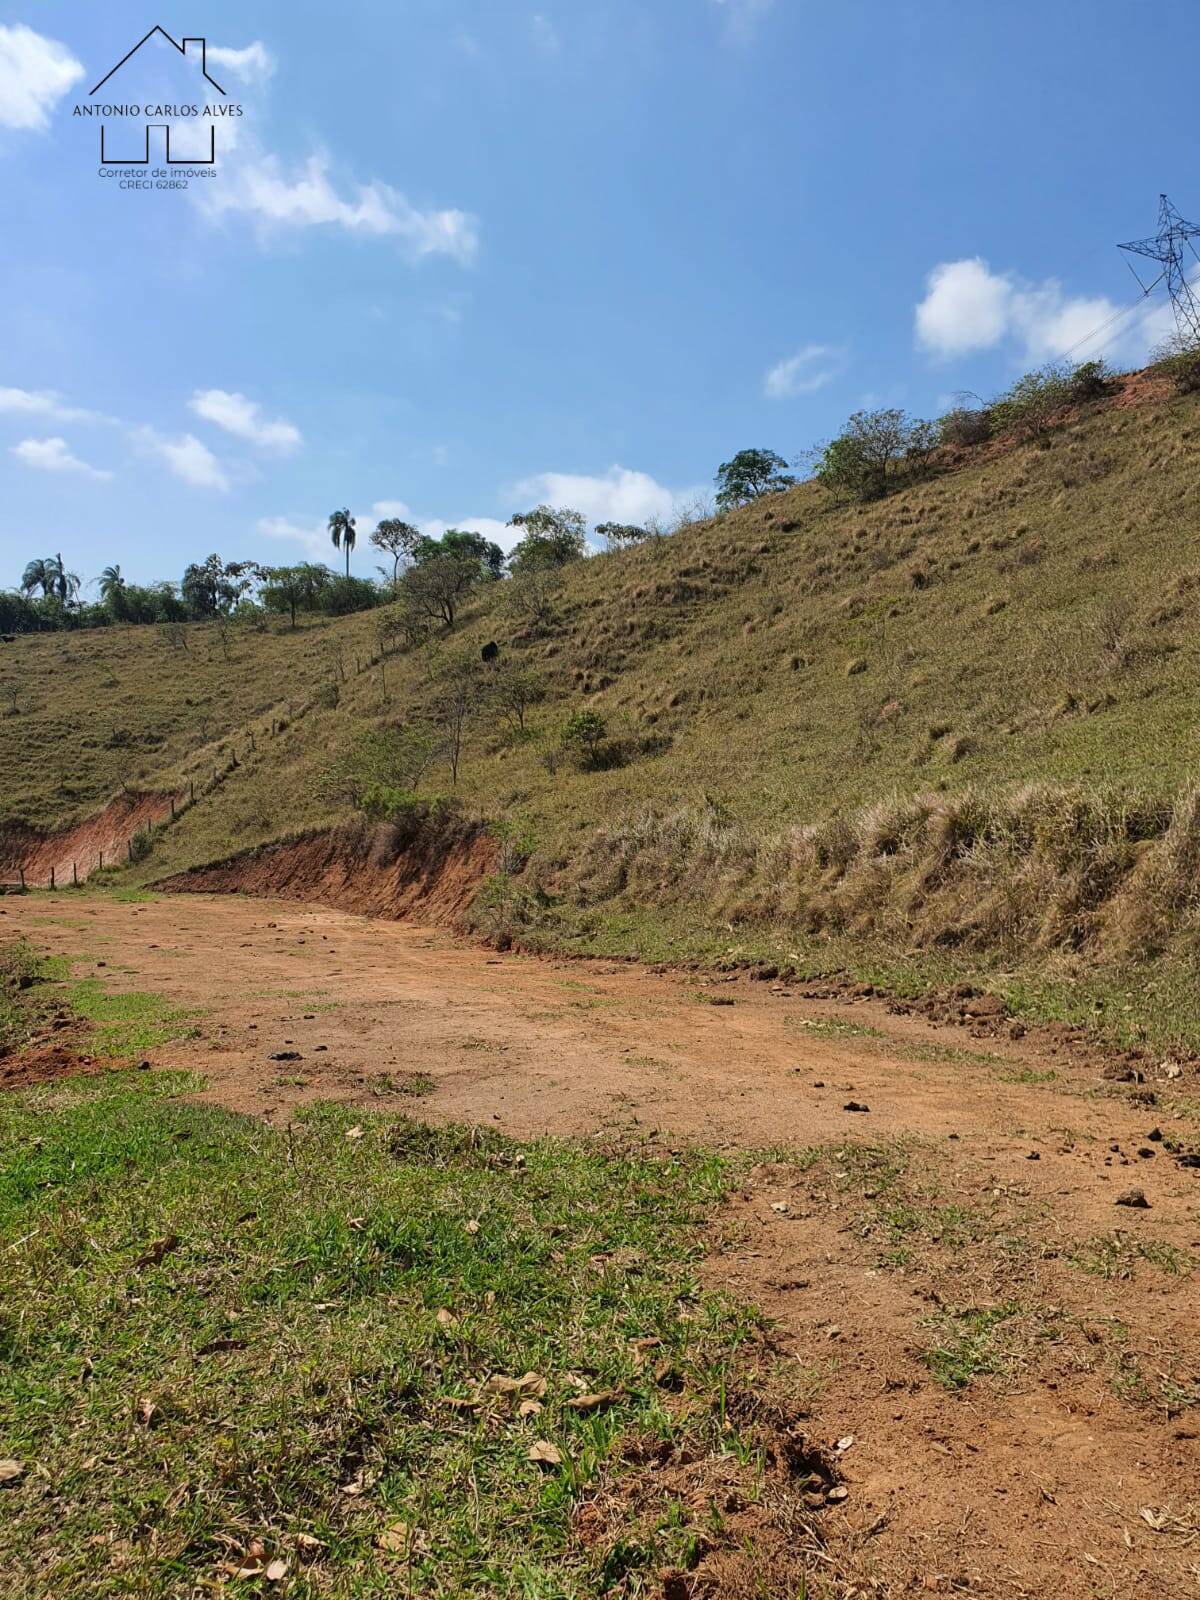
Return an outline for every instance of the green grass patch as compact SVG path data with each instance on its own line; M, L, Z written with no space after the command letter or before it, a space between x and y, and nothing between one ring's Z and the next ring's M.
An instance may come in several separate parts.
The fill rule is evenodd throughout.
M953 1391L964 1389L980 1376L999 1374L1011 1367L1012 1355L1005 1345L1003 1335L1004 1324L1017 1315L1019 1308L1014 1302L994 1307L952 1310L947 1307L924 1324L934 1331L936 1342L924 1353L923 1358L935 1380Z
M1085 1272L1110 1280L1132 1278L1138 1262L1144 1262L1169 1275L1180 1276L1191 1274L1196 1262L1190 1254L1166 1241L1137 1238L1119 1229L1095 1236L1078 1246L1067 1259Z
M159 995L141 991L116 992L108 989L97 979L85 979L71 986L66 992L67 1003L77 1015L93 1024L92 1045L97 1054L117 1057L153 1049L182 1038L194 1037L197 1030L184 1020L198 1015L197 1010L175 1007Z
M598 1592L607 1564L626 1569L617 1534L586 1550L572 1538L572 1509L593 1484L622 1471L617 1442L628 1435L721 1454L744 1448L720 1403L742 1346L757 1335L755 1319L697 1287L698 1227L726 1190L729 1169L704 1153L663 1160L609 1154L550 1140L520 1146L483 1130L436 1129L319 1105L286 1132L179 1098L192 1084L175 1074L120 1075L51 1086L0 1102L0 1454L26 1463L22 1478L1 1492L0 1586L6 1594L164 1597L196 1592L258 1593L258 1581L233 1578L229 1569L285 1561L288 1593L309 1600L406 1594L517 1595L546 1600ZM688 1549L704 1517L682 1509L639 1538L634 1564L651 1572ZM541 1467L529 1455L537 1440L551 1443L560 1463ZM515 1394L491 1380L532 1376ZM583 1391L608 1397L596 1406L572 1407ZM665 1389L654 1378L661 1362L674 1377Z

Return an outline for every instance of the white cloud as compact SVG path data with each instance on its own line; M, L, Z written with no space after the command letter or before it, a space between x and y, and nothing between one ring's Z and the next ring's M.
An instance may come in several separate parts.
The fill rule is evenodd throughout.
M230 487L229 478L215 455L198 439L190 433L174 438L161 435L148 425L131 430L131 436L138 444L161 458L173 474L191 486L222 491Z
M811 343L789 358L781 360L767 372L764 381L764 393L768 398L777 399L791 398L798 394L812 392L822 387L835 376L842 353L834 347Z
M1051 278L1030 285L1010 273L993 273L982 257L938 264L928 275L925 298L915 307L916 342L936 357L949 358L1009 343L1017 345L1020 360L1037 364L1068 355L1080 361L1104 354L1138 361L1170 330L1171 320L1160 303L1147 303L1136 309L1121 306L1103 295L1081 296L1068 294L1059 280Z
M672 490L660 484L647 473L613 465L603 476L550 472L535 475L515 485L514 496L525 501L569 506L581 511L591 524L607 521L640 524L651 518L667 519L678 507L706 494L707 490L694 486L679 490Z
M98 414L79 408L66 405L58 394L52 391L31 391L10 387L0 387L0 413L13 413L45 416L60 421L79 421L98 420Z
M74 455L63 438L57 436L39 440L27 439L12 447L12 453L26 465L37 470L59 473L78 473L100 481L111 479L113 475L111 471L94 468Z
M0 25L0 125L22 130L43 131L48 127L50 114L63 95L84 76L84 68L63 44L43 36L23 24Z
M400 500L389 500L385 499L373 503L371 507L371 513L376 522L387 519L406 520L411 520L412 513L407 504Z
M353 185L351 195L340 194L329 177L329 156L317 152L289 176L274 155L248 151L243 159L226 167L220 184L206 185L201 192L210 214L243 213L255 218L263 228L334 226L360 236L397 238L414 260L443 253L465 265L474 258L478 245L478 219L458 209L420 210L401 193L382 181Z
M206 51L206 59L209 67L230 72L248 82L262 81L274 75L275 59L260 41L256 41L241 49L227 47L209 46Z
M259 519L256 525L258 531L269 538L300 543L312 559L323 562L332 553L333 549L326 522L306 523L287 515Z
M195 391L189 402L190 409L197 415L236 436L263 448L287 454L298 448L302 441L301 433L293 424L282 419L268 420L262 417L260 404L237 392L210 389Z
M984 260L976 258L938 264L928 275L926 296L915 309L917 342L935 354L948 357L995 345L1007 332L1011 308L1012 286L1008 276L992 274Z

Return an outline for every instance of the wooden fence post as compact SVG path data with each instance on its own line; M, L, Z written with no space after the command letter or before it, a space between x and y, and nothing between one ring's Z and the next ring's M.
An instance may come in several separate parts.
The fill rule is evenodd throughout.
M19 868L20 885L23 893L26 889L25 874L23 864Z
M52 892L56 887L55 880L55 869L52 865L50 869L49 888Z
M72 880L73 886L78 887L77 865L73 860L72 865Z
M194 780L189 780L189 801L194 804L195 799Z
M176 813L175 800L172 794L170 801L170 812L172 820L174 820Z
M103 851L100 849L99 854L98 869L103 871Z

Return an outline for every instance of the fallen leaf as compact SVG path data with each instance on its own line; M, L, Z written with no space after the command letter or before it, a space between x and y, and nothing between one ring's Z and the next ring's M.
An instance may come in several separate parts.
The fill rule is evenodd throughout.
M789 1202L780 1201L771 1203L771 1209L775 1212L782 1214L786 1214L790 1209Z
M480 1409L481 1403L478 1399L466 1397L448 1396L442 1398L442 1403L453 1409L468 1411Z
M296 1543L299 1549L310 1551L323 1548L323 1542L309 1533L302 1532L296 1535Z
M357 1497L363 1493L365 1485L365 1474L361 1469L354 1479L341 1486L341 1493L351 1497Z
M247 1348L247 1340L233 1337L218 1337L197 1348L195 1353L197 1357L201 1357L213 1354L230 1352Z
M160 1408L148 1397L144 1396L138 1399L136 1407L136 1418L143 1426L150 1427L154 1426L160 1418Z
M855 1437L852 1433L838 1440L836 1446L837 1453L843 1453L851 1448L855 1442Z
M250 1579L261 1575L263 1571L263 1565L259 1562L240 1566L233 1562L222 1563L222 1569L236 1579Z
M287 1562L281 1558L277 1558L267 1565L264 1575L267 1581L272 1583L281 1581L285 1577L287 1570Z
M457 1320L451 1312L447 1308L442 1308L437 1311L435 1320L439 1326L445 1329L452 1329L457 1326Z
M398 1520L384 1529L376 1536L375 1545L381 1550L391 1552L402 1552L407 1549L410 1539L410 1528L406 1522Z
M527 1459L532 1462L542 1465L557 1466L561 1464L562 1457L559 1451L551 1442L544 1440L538 1440L529 1449Z
M0 1484L5 1484L17 1481L25 1473L25 1462L10 1458L0 1460Z
M496 1395L521 1395L540 1399L546 1394L548 1385L545 1377L538 1373L527 1372L518 1378L502 1374L496 1374L489 1378L484 1385L484 1393Z
M518 1408L518 1416L521 1418L526 1418L538 1415L542 1411L543 1407L540 1401L531 1399L523 1400Z
M352 1140L357 1140L364 1137L365 1130L360 1124L355 1126L346 1131L345 1138Z
M479 1222L475 1219L470 1219L465 1225L465 1231L469 1234L477 1234L479 1230Z
M838 1502L843 1501L848 1498L849 1490L844 1486L840 1485L830 1489L826 1497L829 1502Z
M565 1402L565 1408L576 1411L586 1413L614 1403L621 1397L618 1390L607 1390L605 1391L587 1393L573 1398Z
M162 1261L166 1254L177 1248L181 1241L177 1234L168 1234L150 1245L144 1254L136 1260L135 1267L139 1269L152 1265L157 1265Z
M1140 1508L1139 1514L1149 1527L1155 1531L1162 1531L1166 1526L1166 1516L1148 1506Z

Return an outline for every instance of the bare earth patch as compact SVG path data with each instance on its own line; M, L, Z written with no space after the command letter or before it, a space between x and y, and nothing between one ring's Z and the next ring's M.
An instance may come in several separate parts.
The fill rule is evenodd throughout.
M299 1103L329 1098L527 1136L547 1132L661 1149L692 1140L729 1152L767 1152L717 1219L703 1277L769 1313L788 1382L787 1426L837 1468L837 1484L820 1484L821 1515L794 1520L815 1485L781 1467L777 1497L748 1510L736 1481L710 1482L686 1463L641 1462L642 1475L674 1474L678 1495L717 1507L711 1546L660 1585L666 1594L754 1594L754 1577L736 1551L749 1535L766 1554L810 1525L820 1594L1200 1595L1200 1334L1195 1313L1200 1246L1200 1171L1185 1161L1200 1139L1196 1066L1148 1072L1144 1083L1104 1080L1101 1063L1035 1035L1017 1039L892 1014L881 999L807 1001L787 986L658 974L633 966L500 956L435 931L292 903L195 896L122 904L91 896L14 900L0 908L0 928L72 960L72 978L159 994L173 1006L203 1011L196 1036L148 1052L155 1064L203 1072L206 1099L280 1123ZM580 1538L611 1524L615 1509L598 1503L581 1511ZM1147 1206L1118 1203L1140 1188Z

